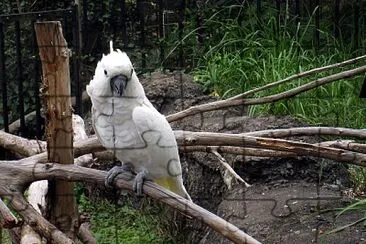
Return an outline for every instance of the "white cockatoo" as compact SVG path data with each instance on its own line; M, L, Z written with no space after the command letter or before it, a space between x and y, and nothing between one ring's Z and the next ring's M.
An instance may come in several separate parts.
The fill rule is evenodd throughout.
M97 65L94 76L86 88L92 102L92 120L95 131L102 145L113 152L117 159L122 162L122 167L117 166L111 169L105 183L110 185L118 174L126 170L132 170L137 174L134 180L134 189L140 196L142 192L142 186L144 179L148 179L166 188L187 199L192 200L183 185L182 172L177 144L171 127L165 117L156 110L147 98L130 60L126 53L119 50L114 50L111 41L109 54L103 56Z

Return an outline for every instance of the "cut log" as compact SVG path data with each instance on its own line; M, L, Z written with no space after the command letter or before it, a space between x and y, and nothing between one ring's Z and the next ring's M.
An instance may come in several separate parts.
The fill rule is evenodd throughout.
M52 21L48 22L39 22L35 23L35 28L40 58L42 63L43 79L43 95L45 105L46 127L45 135L47 140L48 161L55 162L62 164L68 164L73 163L73 143L72 112L70 86L69 59L69 52L66 41L63 36L61 25L59 21ZM74 191L74 184L69 182L59 181L49 181L49 190L50 202L49 210L50 221L54 224L71 239L75 241L78 228L78 215Z

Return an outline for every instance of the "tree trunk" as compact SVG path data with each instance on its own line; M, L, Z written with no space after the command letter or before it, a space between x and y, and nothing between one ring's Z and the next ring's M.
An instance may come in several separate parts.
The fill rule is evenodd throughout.
M72 112L70 88L69 59L69 52L66 41L63 36L60 22L51 21L53 22L39 22L35 24L35 27L40 56L42 64L43 78L43 90L42 92L46 114L46 131L48 158L48 162L56 162L62 164L73 164L73 140L72 117ZM74 191L74 184L69 182L59 181L50 181L49 188L49 219L53 223L72 240L75 240L78 226L78 215Z

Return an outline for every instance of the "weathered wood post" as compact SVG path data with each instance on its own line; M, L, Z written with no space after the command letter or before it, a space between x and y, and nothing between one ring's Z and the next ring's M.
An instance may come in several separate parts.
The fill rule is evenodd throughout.
M69 57L69 52L66 41L63 36L61 23L57 21L51 21L49 22L39 22L35 23L35 28L40 57L42 62L43 80L43 89L42 93L44 100L44 106L46 118L46 134L48 157L49 162L56 162L62 164L73 164L73 141L72 112L70 88ZM53 223L72 240L76 240L76 235L79 223L78 218L78 214L74 192L74 184L69 182L57 181L50 181L48 194L50 199L48 203L49 207L48 218Z

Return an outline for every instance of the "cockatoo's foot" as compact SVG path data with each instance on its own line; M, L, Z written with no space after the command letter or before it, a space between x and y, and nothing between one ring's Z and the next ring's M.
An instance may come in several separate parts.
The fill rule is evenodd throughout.
M109 170L106 178L105 179L105 186L108 187L112 187L113 183L113 182L118 175L120 174L124 174L128 173L128 175L130 175L129 179L125 179L130 181L133 173L133 171L130 165L128 164L124 164L121 166L114 166L113 168Z
M143 196L143 184L144 182L147 178L147 171L148 170L144 169L138 173L135 178L133 184L133 189L135 192L137 196Z

